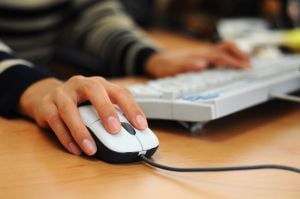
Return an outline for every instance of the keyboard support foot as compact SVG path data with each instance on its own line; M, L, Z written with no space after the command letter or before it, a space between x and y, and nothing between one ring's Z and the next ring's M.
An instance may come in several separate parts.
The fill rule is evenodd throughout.
M194 133L201 130L205 124L205 122L190 122L178 121L183 127L187 129L191 132Z
M270 96L273 98L284 100L289 101L300 103L300 98L299 96L295 96L286 94L271 94Z

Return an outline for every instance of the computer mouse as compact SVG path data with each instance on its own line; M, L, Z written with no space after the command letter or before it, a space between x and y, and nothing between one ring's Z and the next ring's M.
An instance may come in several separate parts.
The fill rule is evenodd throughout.
M139 130L133 127L119 108L116 108L121 124L121 130L116 134L112 134L108 133L102 124L101 120L97 113L95 109L92 105L84 105L79 107L79 111L83 122L90 132L94 139L97 147L97 151L94 157L109 163L128 163L133 162L140 161L140 155L145 155L146 157L150 157L154 154L157 149L159 145L158 139L154 133L148 128L144 130Z

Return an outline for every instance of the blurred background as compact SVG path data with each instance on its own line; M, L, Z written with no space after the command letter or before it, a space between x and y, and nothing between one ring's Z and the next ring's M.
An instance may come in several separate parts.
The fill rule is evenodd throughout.
M158 27L177 32L193 37L199 38L215 42L222 40L229 40L235 42L241 49L250 54L267 54L271 56L278 56L279 53L296 52L300 51L300 32L299 28L300 24L300 0L121 0L122 3L138 24L144 27Z
M210 38L213 33L215 33L218 21L219 21L225 18L260 18L266 20L270 27L275 29L290 28L295 27L300 25L299 6L300 0L217 0L137 0L121 0L127 10L136 20L139 24L144 26L155 25L163 25L163 26L189 32L198 36L206 37Z

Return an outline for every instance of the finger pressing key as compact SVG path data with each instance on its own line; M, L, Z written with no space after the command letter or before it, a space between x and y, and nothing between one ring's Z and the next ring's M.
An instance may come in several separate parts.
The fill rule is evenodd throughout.
M81 89L82 93L85 97L85 98L89 100L95 108L104 126L109 133L117 133L121 130L121 125L115 109L103 85L107 81L100 77L93 77L88 79L88 81L85 86Z
M137 104L134 98L130 92L125 88L121 87L117 85L107 82L104 85L110 97L113 101L115 103L120 107L126 116L130 123L131 123L138 129L143 130L147 128L148 124L144 114L140 108Z

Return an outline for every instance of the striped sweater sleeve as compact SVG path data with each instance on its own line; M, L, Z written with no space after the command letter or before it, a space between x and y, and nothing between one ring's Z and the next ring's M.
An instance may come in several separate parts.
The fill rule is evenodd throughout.
M80 14L76 24L74 26L74 30L72 33L74 39L78 45L91 54L98 57L102 61L106 68L105 69L109 75L129 75L144 74L144 67L145 63L150 56L158 51L158 49L154 42L149 39L144 32L139 29L125 11L124 9L118 1L110 0L103 1L89 1L89 6L81 6L81 8L85 8Z
M25 90L32 84L44 78L49 77L47 73L37 69L29 62L15 57L11 49L0 40L0 96L1 94L0 101L0 116L11 117L17 115L17 108L20 97Z

